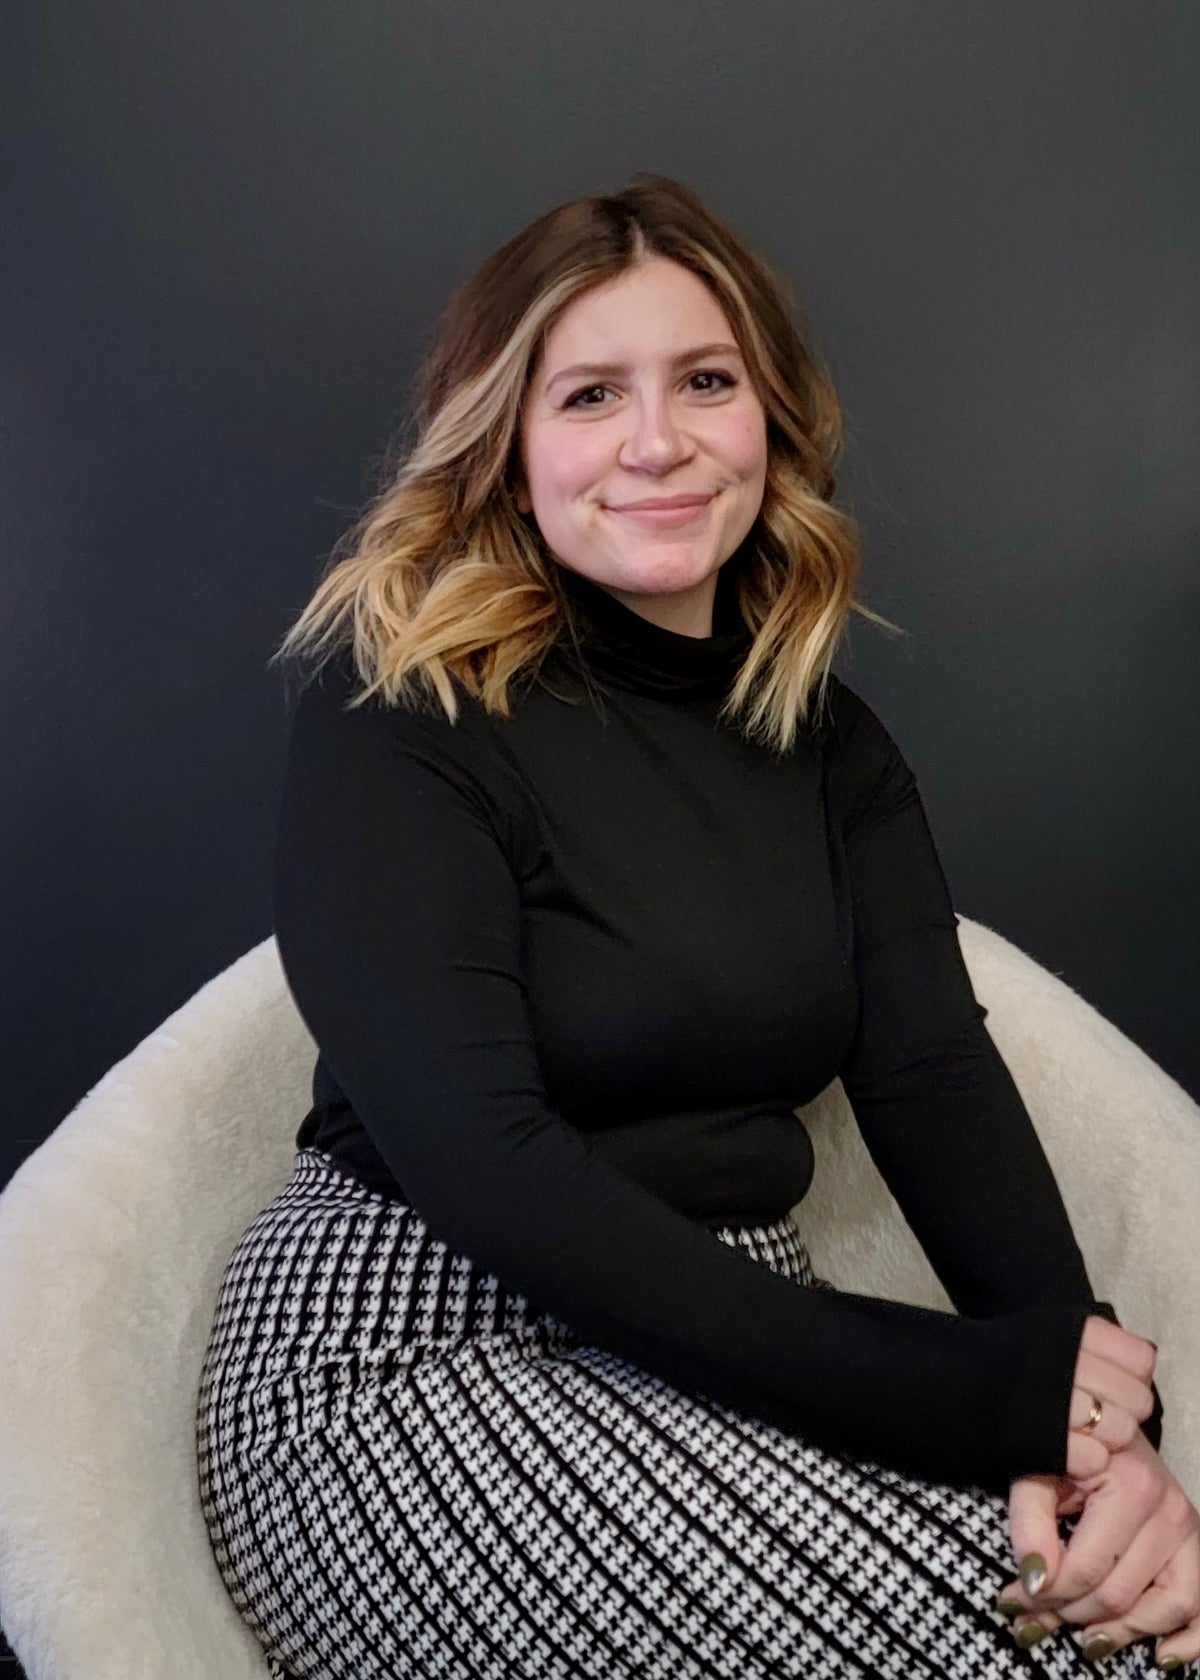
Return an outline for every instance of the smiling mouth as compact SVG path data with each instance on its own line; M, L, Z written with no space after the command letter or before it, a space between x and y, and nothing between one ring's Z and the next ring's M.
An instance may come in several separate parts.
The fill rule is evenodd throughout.
M615 512L620 519L630 519L649 531L673 531L679 526L695 524L708 515L709 502L692 502L690 507L613 507L609 512Z
M680 506L610 507L606 510L649 527L661 526L672 527L688 523L704 515L714 499L710 497L702 501L696 501Z
M663 511L674 510L681 511L686 508L706 505L717 492L713 492L706 496L702 496L697 493L664 498L659 500L649 499L641 503L623 504L605 504L613 511Z

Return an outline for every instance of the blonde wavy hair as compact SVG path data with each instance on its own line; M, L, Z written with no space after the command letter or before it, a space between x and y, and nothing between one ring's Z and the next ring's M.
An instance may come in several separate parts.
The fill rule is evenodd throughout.
M389 703L440 703L452 724L459 717L455 681L492 714L511 716L509 684L536 677L549 650L579 636L572 603L558 579L560 567L515 505L523 402L548 334L574 299L656 254L690 270L709 287L726 316L767 418L768 460L761 512L737 553L736 600L752 639L720 714L750 737L784 753L824 698L831 663L851 612L898 631L855 597L861 543L856 519L831 505L842 438L840 406L788 283L680 181L640 171L623 190L578 197L542 215L490 256L450 296L416 378L416 443L392 449L382 485L335 547L315 591L269 661L351 649L360 683L353 707L378 693Z

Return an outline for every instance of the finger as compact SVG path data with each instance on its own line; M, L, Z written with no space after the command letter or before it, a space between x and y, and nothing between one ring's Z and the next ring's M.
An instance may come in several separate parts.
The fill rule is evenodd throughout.
M1106 1403L1119 1405L1143 1422L1153 1409L1154 1398L1151 1383L1134 1376L1122 1365L1087 1354L1078 1362L1087 1374L1087 1380L1077 1376L1077 1382L1086 1387L1089 1380L1097 1386L1093 1391Z
M1175 1666L1174 1658L1185 1664L1200 1660L1200 1613L1186 1625L1161 1641L1156 1649L1155 1659L1160 1667Z
M1139 1458L1131 1463L1125 1453L1113 1459L1113 1466L1121 1465L1120 1480L1112 1470L1099 1477L1085 1504L1054 1576L1034 1597L1034 1608L1075 1604L1100 1587L1120 1559L1124 1557L1158 1505L1162 1483L1151 1464ZM1142 1589L1153 1577L1153 1569L1142 1582Z
M1009 1501L1009 1534L1020 1577L1019 1591L1011 1593L1006 1588L1003 1595L1032 1609L1031 1593L1041 1590L1058 1569L1062 1553L1062 1545L1058 1530L1058 1505L1063 1490L1060 1478L1046 1475L1033 1475L1020 1478L1011 1483Z
M1072 1391L1068 1417L1069 1428L1103 1444L1110 1452L1122 1450L1128 1446L1137 1430L1139 1421L1126 1409L1115 1402L1100 1401L1100 1419L1093 1425L1090 1420L1093 1414L1093 1404L1097 1397L1077 1385Z
M1163 1635L1155 1660L1175 1654L1188 1661L1188 1636L1195 1634L1197 1642L1191 1654L1200 1656L1200 1539L1192 1536L1161 1569L1154 1581L1125 1615L1115 1620L1090 1624L1081 1630L1072 1628L1071 1635L1089 1656L1102 1656L1140 1638ZM1103 1650L1094 1648L1099 1640L1106 1642Z
M1084 1508L1091 1484L1074 1482L1067 1477L1034 1477L1016 1479L1010 1486L1009 1509L1010 1538L1015 1533L1014 1554L1020 1545L1022 1560L1041 1557L1042 1563L1047 1561L1036 1548L1041 1545L1060 1558L1063 1546L1057 1521L1052 1536L1048 1529L1032 1531L1022 1512L1036 1496L1024 1483L1049 1482L1050 1492L1054 1497L1057 1519L1076 1515ZM1035 1603L1018 1576L1004 1585L997 1595L997 1608L1010 1619L1019 1612L1032 1613Z
M1124 1619L1140 1634L1172 1637L1190 1625L1195 1626L1200 1618L1200 1537L1192 1535L1171 1558L1142 1597Z
M1122 1366L1139 1380L1149 1383L1154 1373L1157 1355L1154 1343L1130 1332L1097 1315L1089 1315L1085 1322L1081 1340L1081 1349Z
M1060 1519L1078 1514L1084 1509L1091 1485L1088 1480L1068 1480L1064 1478L1063 1485L1067 1490L1059 1500L1058 1515Z
M1180 1549L1180 1534L1162 1520L1151 1519L1138 1533L1124 1552L1117 1556L1115 1547L1111 1565L1104 1577L1089 1591L1072 1600L1055 1601L1054 1609L1066 1622L1087 1628L1127 1621L1135 1606L1149 1590ZM1191 1613L1186 1601L1180 1605L1180 1619Z
M1102 1473L1107 1467L1111 1456L1108 1447L1092 1434L1071 1430L1068 1435L1066 1466L1068 1476L1078 1481L1086 1481Z
M1120 1406L1140 1421L1144 1421L1152 1414L1154 1399L1150 1382L1135 1377L1124 1367L1089 1353L1081 1351L1077 1359L1073 1385L1080 1387L1105 1403L1112 1403Z
M1050 1610L1044 1610L1036 1613L1023 1613L1013 1620L1011 1631L1019 1646L1028 1649L1064 1625L1060 1617Z

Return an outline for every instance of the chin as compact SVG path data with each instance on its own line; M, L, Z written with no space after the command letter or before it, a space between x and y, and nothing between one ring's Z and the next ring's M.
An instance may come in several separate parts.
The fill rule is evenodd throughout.
M718 564L685 568L659 566L631 567L621 577L612 579L612 586L649 594L676 594L700 587L720 570Z

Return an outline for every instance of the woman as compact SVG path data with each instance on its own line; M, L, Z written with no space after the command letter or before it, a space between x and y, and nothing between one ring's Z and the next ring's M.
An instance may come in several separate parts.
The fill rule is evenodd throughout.
M839 431L835 394L790 320L785 287L691 192L663 177L638 177L626 191L564 204L511 240L452 298L421 379L419 441L352 533L279 651L322 654L293 716L275 860L276 934L290 989L320 1049L291 1181L245 1232L227 1266L197 1409L202 1497L221 1574L279 1673L322 1677L754 1677L1082 1674L1092 1666L1075 1641L1035 1633L1060 1624L1110 1634L1120 1675L1149 1674L1154 1657L1200 1651L1200 1520L1159 1459L1153 1349L1095 1299L1053 1177L963 967L951 903L911 771L878 718L828 667L855 600L856 527L831 505ZM840 1075L869 1148L958 1309L953 1315L841 1292L817 1277L788 1213L809 1186L813 1152L795 1111ZM1058 1522L1083 1512L1065 1552Z

